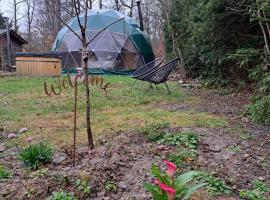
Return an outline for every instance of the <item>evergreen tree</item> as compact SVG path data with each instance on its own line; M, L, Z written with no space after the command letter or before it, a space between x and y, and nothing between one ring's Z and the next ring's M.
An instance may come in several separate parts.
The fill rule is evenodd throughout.
M4 17L2 13L0 13L0 29L5 29L6 27L6 23L7 17Z

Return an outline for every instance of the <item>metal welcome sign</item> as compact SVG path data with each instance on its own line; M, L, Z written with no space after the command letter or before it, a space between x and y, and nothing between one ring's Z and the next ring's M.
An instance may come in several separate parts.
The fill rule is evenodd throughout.
M70 88L74 89L74 107L73 111L74 113L73 140L73 166L75 166L76 158L76 154L75 156L76 150L76 140L77 120L77 106L78 86L81 85L86 84L87 82L92 86L98 86L106 95L108 92L109 88L111 88L111 84L109 83L105 83L104 79L101 77L93 76L84 76L83 80L81 81L77 81L82 79L81 73L77 73L74 79L73 81L71 77L71 76L68 72L67 79L62 79L58 78L58 85L56 88L54 84L50 84L50 91L49 91L47 82L44 82L44 90L46 95L50 97L55 96L61 95L63 89L67 89ZM86 77L88 78L88 81L86 81ZM58 91L55 91L57 87Z

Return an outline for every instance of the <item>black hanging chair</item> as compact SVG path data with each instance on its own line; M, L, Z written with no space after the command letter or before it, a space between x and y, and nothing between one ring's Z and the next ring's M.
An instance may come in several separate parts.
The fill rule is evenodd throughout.
M160 58L159 58L157 59L156 59L146 64L138 69L134 72L133 73L131 76L132 78L136 78L135 79L144 81L145 77L150 74L156 69L163 63L164 59Z
M179 60L179 58L175 58L169 62L163 65L161 65L164 59L160 59L163 60L161 61L158 59L149 63L135 71L131 76L131 77L139 80L148 82L152 84L158 85L159 84L164 83L168 91L168 93L172 93L171 92L166 82L168 79L168 77L174 68L176 67ZM155 65L156 61L158 65ZM150 70L145 70L148 68ZM148 65L149 67L146 66Z

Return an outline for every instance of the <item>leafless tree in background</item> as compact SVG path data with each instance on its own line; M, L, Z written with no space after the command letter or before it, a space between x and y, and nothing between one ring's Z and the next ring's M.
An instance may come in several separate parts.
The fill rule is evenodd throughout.
M24 3L24 0L13 0L13 4L14 20L14 31L17 32L18 32L19 28L18 24L18 20L19 20L23 17L18 18L18 6L23 3Z
M27 40L29 43L27 49L29 51L30 51L33 45L32 35L34 31L33 32L32 28L34 17L35 12L37 3L35 0L23 0L25 5L25 18L26 20Z
M136 0L106 0L108 1L100 0L45 0L21 0L23 3L19 5L25 9L21 9L24 13L24 23L21 24L20 31L25 33L27 39L30 43L27 48L28 51L41 52L46 52L50 51L57 34L64 24L63 21L66 23L73 17L85 11L86 2L89 9L94 8L109 8L117 10L134 18L139 22ZM142 0L142 11L145 28L145 30L149 35L157 41L162 38L164 25L169 15L169 1L165 0ZM51 5L61 18L62 22L49 5ZM18 3L19 0L13 0Z

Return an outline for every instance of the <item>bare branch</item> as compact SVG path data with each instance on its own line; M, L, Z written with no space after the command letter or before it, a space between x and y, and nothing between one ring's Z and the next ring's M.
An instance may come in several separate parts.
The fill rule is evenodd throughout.
M47 4L52 10L63 24L73 33L78 37L81 42L82 40L81 36L72 29L62 18L59 14L60 13L56 12L56 10L52 7L54 6L50 6L52 5L47 1L49 0L45 0Z
M77 19L80 29L82 29L82 27L83 27L81 23L80 19L79 15L80 17L80 2L77 1L78 3L78 7L76 1L76 0L73 0L73 2L74 6Z

